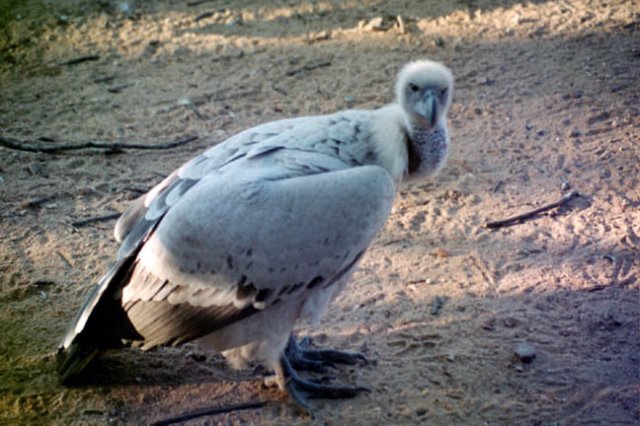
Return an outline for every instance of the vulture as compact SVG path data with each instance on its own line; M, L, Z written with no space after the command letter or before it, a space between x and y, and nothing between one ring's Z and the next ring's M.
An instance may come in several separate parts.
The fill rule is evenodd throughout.
M317 323L329 304L345 286L364 253L386 221L401 182L434 176L446 163L449 141L446 119L453 92L453 76L447 67L430 59L407 63L396 76L394 102L375 110L348 110L326 115L299 117L266 123L238 133L188 161L128 207L116 223L114 235L121 244L114 263L94 287L60 343L57 354L61 383L71 384L96 355L106 350L132 346L144 349L195 341L207 349L221 353L237 369L257 361L273 370L276 384L304 409L311 412L306 398L338 398L354 396L367 388L323 383L306 378L300 372L323 372L323 367L366 360L362 354L312 348L297 341L291 331L301 319Z

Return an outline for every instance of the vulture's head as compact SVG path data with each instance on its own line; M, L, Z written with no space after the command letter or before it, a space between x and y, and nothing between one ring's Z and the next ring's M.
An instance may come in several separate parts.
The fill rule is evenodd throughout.
M403 108L413 128L433 128L440 123L441 118L445 117L449 107L453 93L453 76L449 69L442 64L428 60L422 60L409 63L402 68L398 75L395 88L397 101Z

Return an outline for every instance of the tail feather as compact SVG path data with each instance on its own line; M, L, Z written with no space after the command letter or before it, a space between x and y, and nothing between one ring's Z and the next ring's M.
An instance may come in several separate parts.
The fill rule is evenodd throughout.
M79 375L91 362L99 352L99 350L95 348L81 345L76 342L66 349L61 346L59 347L57 355L58 369L60 377L60 384L67 385L72 383L73 379Z
M57 353L57 363L61 384L66 384L83 371L100 352L104 350L123 346L123 339L138 340L142 338L129 321L120 303L119 290L127 283L135 264L136 252L130 256L119 260L112 266L91 291L87 299L61 341Z

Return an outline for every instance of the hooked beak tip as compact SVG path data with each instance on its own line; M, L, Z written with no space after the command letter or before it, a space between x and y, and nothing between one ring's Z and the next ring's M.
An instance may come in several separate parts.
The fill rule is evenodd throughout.
M438 106L436 98L434 94L429 93L419 105L416 109L416 112L421 116L428 121L430 126L433 127L437 124L438 114Z

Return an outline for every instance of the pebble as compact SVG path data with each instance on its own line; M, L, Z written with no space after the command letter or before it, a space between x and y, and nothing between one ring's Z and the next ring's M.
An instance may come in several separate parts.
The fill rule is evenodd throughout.
M436 249L434 253L436 257L441 258L448 258L450 255L448 251L445 249L440 247Z
M440 296L436 296L433 301L431 305L431 315L438 315L447 299L446 297Z
M310 36L309 41L310 43L315 42L329 40L331 37L331 32L326 30L314 34Z
M578 137L582 135L582 132L578 129L574 129L570 132L570 136L576 138L574 137Z
M514 352L516 356L521 362L526 364L531 363L535 359L536 355L536 351L534 347L527 343L521 343L517 345Z
M415 409L415 412L416 416L420 417L425 415L428 413L428 409L425 407L419 407Z

